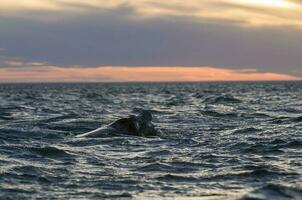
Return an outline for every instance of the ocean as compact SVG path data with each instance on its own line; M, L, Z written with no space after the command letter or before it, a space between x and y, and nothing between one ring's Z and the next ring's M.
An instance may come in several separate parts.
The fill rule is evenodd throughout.
M0 199L185 199L231 199L254 200L302 199L302 82L223 82L201 83L112 83L0 84ZM123 135L118 136L93 138L77 138L76 136L103 126L123 117L140 112L145 109L152 113L154 126L161 131L160 135L153 137L142 137Z

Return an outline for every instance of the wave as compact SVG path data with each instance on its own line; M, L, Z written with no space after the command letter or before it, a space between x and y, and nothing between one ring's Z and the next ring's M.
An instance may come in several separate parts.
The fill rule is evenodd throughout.
M242 101L241 100L234 97L230 95L224 95L220 96L210 96L206 98L203 102L203 103L210 104L225 104L232 103L230 104L242 103Z
M233 133L236 134L245 134L256 133L262 131L262 129L258 129L253 127L247 127L249 128L244 128L235 130Z
M258 168L260 169L256 169L249 172L244 172L238 175L238 176L249 177L269 177L282 176L297 175L299 174L287 172L278 170L268 169Z
M271 116L267 114L263 113L252 113L250 114L245 114L245 117L250 118L254 118L252 119L257 118L270 118Z
M180 164L174 163L164 163L166 164L160 163L151 163L153 164L148 164L144 166L137 169L136 170L136 171L145 172L157 172L176 173L189 173L194 172L199 170L199 168L197 167L192 166L191 163Z
M288 177L293 177L298 178L299 176L299 174L297 173L289 172L277 169L272 169L274 168L267 167L267 169L262 167L243 167L246 168L256 168L252 170L248 170L240 172L235 173L233 172L219 174L207 177L204 178L207 180L217 180L240 179L248 180L252 179L273 180L283 176Z
M242 145L240 151L241 151L245 153L252 153L269 154L279 154L284 153L284 152L281 147L277 145L261 144L255 144L251 145L247 144L248 145Z
M279 124L294 123L301 123L302 121L302 116L293 117L288 117L284 116L280 117L277 117L271 120L268 121L274 124Z
M156 179L160 181L175 182L187 182L192 183L201 181L197 178L192 176L186 176L178 175L168 174L166 175L157 177Z
M302 122L302 116L297 117L291 118L291 121L297 123L298 123Z
M41 169L41 168L34 166L29 165L25 166L16 166L12 167L9 171L16 173L24 174L33 175L41 174L44 172Z
M21 165L17 166L7 167L7 169L1 171L1 177L8 179L18 178L20 181L21 179L25 182L27 182L36 181L42 183L50 183L51 181L47 178L46 177L48 174L48 172L46 172L45 168L41 168L36 166L30 165Z
M222 113L211 110L203 110L205 111L201 111L201 114L208 116L222 118L235 118L239 116L239 114L237 113L232 112L228 113Z
M1 113L0 113L1 115L0 116L0 120L12 120L16 118L13 117L9 115L11 114Z
M67 157L71 157L72 155L66 151L57 147L50 146L46 147L30 147L26 149L36 154L38 154L45 157L58 158Z
M67 134L66 132L62 132L49 130L45 130L41 131L42 129L38 127L31 127L31 130L27 130L23 128L15 127L17 128L6 128L1 130L0 135L0 140L2 140L8 142L14 142L32 141L34 140L41 141L42 139L57 140L63 139Z
M144 154L144 156L154 157L163 156L168 156L173 154L173 152L169 150L160 150L156 151L151 151Z
M289 199L293 199L295 200L302 199L302 189L300 188L296 188L288 186L286 186L278 184L274 184L270 183L265 186L255 190L245 195L244 197L240 198L240 200L252 200L250 199L256 200L275 199L285 199L283 200Z
M300 114L302 113L302 110L296 108L290 107L286 108L277 109L276 111L285 112L287 113Z
M37 122L42 123L47 123L58 122L63 121L69 119L78 119L79 117L79 115L74 113L68 113L70 114L61 115L53 117L49 117L48 119L43 119Z

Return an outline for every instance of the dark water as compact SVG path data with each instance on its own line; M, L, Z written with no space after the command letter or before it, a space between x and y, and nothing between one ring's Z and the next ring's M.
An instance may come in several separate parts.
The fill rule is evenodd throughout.
M172 198L187 199L302 199L302 82L294 82L262 83L207 83L185 84L17 84L0 84L0 199L35 199L39 198L54 199L126 199L130 198L145 199ZM110 137L93 139L73 137L76 135L92 130L119 118L139 111L141 109L150 109L154 116L154 123L164 134L160 137L151 138L135 137Z

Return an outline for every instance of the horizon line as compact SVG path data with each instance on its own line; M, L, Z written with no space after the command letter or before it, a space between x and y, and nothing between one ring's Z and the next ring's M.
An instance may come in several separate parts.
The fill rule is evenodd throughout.
M21 82L1 82L0 80L0 84L124 84L141 84L139 83L146 84L167 84L171 83L171 84L175 83L179 83L183 84L190 83L247 83L251 82L256 83L267 82L265 83L274 82L302 82L302 77L301 79L293 80L242 80L219 80L189 81L90 81L40 81L31 81L25 82L27 81Z
M79 68L75 67L63 68L56 66L39 66L41 67L4 68L0 69L1 76L0 81L2 83L7 83L42 82L88 82L86 83L95 82L214 82L223 81L227 82L232 81L269 81L302 80L302 77L299 77L291 75L271 72L259 72L253 69L241 69L239 70L205 66L203 67L168 67L164 66L160 67L129 67L131 66L115 67Z

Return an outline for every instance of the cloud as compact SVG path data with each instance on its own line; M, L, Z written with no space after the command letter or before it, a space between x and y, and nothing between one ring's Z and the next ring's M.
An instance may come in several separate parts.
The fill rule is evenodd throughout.
M109 13L103 13L79 18L71 22L67 21L62 21L49 23L28 21L24 19L5 20L0 31L1 42L0 47L5 49L3 61L20 60L24 62L47 62L51 65L67 66L111 66L115 65L142 66L213 66L240 69L252 68L265 72L269 71L297 75L297 71L302 77L301 64L301 57L302 47L301 32L290 29L280 29L272 28L248 30L220 24L218 25L200 24L182 21L175 22L168 20L137 21L133 22Z
M298 1L282 0L255 0L251 1L247 0L189 0L185 1L175 0L164 1L158 0L96 0L25 0L18 1L2 0L0 3L0 10L3 16L17 16L21 17L32 16L36 18L42 19L60 16L88 14L94 11L101 12L114 12L119 13L123 10L127 9L129 11L125 17L132 17L138 19L146 18L169 17L177 17L194 19L197 21L215 21L219 20L224 21L235 22L241 26L285 26L302 27L302 17L301 15L302 3Z
M15 60L7 60L9 61L5 61L5 66L16 67L26 67L30 66L35 67L40 67L47 66L47 62L26 62Z
M190 0L186 1L174 0L167 1L151 0L114 0L110 1L98 0L22 0L18 1L0 0L0 21L1 25L0 34L0 49L6 49L0 52L0 67L30 67L32 63L37 63L36 67L55 66L67 67L76 66L87 68L98 66L210 66L234 70L253 69L264 73L268 72L293 75L302 77L301 54L302 50L301 29L302 20L301 9L302 1L270 0L266 1L228 0Z
M164 66L160 67L137 67L121 66L123 67L110 66L89 68L69 67L69 68L54 66L40 68L38 67L27 67L19 69L17 68L4 68L0 69L0 82L151 82L162 82L195 81L225 81L272 80L302 80L296 77L282 74L272 73L260 73L254 70L232 70L205 66L201 67L168 67Z

